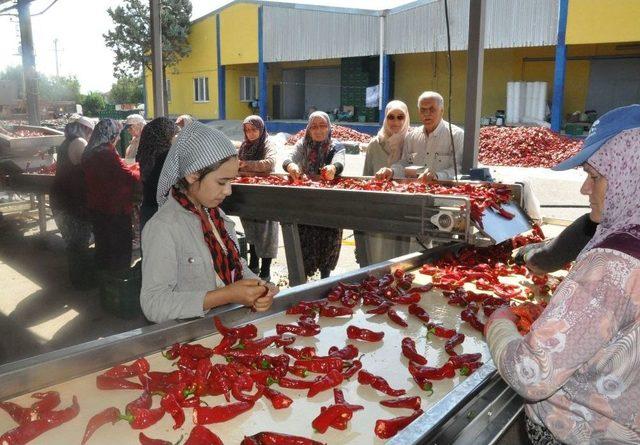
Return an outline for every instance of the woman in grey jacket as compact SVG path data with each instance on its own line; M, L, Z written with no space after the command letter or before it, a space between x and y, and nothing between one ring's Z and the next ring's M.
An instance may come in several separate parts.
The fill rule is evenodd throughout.
M168 154L160 176L157 195L159 210L146 224L142 234L142 246L143 250L141 304L145 316L151 321L160 322L172 319L203 316L210 308L229 303L241 304L262 312L269 308L278 289L273 285L258 278L240 257L234 224L218 207L227 195L231 195L231 183L238 173L237 151L231 142L220 132L197 121L185 127L178 135Z

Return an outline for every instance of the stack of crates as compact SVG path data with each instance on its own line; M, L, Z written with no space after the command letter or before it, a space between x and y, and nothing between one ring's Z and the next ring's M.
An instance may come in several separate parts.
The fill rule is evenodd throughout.
M356 120L358 115L363 115L365 110L366 88L368 81L368 74L363 68L363 58L344 58L341 62L341 105L351 105L355 107L355 118Z

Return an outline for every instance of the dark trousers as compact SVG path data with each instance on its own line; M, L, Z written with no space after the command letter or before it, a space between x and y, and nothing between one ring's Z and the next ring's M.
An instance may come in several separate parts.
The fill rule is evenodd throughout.
M132 230L131 215L127 214L109 215L96 212L93 215L93 229L95 241L95 249L96 265L98 269L111 272L125 272L130 268L132 255L132 240L133 234Z

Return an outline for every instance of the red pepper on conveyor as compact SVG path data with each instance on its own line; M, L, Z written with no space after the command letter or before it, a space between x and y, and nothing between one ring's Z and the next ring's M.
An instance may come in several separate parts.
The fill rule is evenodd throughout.
M148 362L145 358L140 358L135 361L129 365L118 365L106 371L104 375L108 377L118 378L122 378L131 377L147 373L150 369L150 366Z
M296 341L296 337L294 336L280 336L280 338L276 339L275 343L276 347L281 347L288 346L292 344Z
M105 425L109 423L114 424L120 420L120 416L121 414L118 408L114 407L109 407L93 416L89 421L86 427L81 443L81 445L85 445L86 443L96 430Z
M427 359L423 356L417 352L416 347L414 340L408 337L404 337L401 343L401 347L403 355L408 359L420 365L427 365Z
M457 333L455 330L442 327L433 323L427 323L428 334L426 335L432 334L438 337L448 339L452 337Z
M318 314L322 317L337 317L349 315L349 316L353 315L353 311L348 307L330 306L321 306Z
M38 401L33 403L30 408L32 412L38 414L50 411L56 408L61 402L59 393L56 391L48 391L46 392L36 392L31 395L32 398L38 399Z
M465 321L471 325L475 329L482 333L484 332L484 323L480 322L475 313L470 309L466 309L461 312L461 320Z
M331 357L335 357L340 358L344 360L351 360L357 357L359 353L358 348L353 345L349 344L344 347L345 348L339 349L335 346L330 347L327 354Z
M140 432L138 437L139 439L140 445L175 445L170 441L169 441L161 439L154 439L147 436L142 432Z
M384 336L384 332L376 332L363 328L359 328L355 326L347 326L347 335L349 339L356 339L371 342L377 342L382 340Z
M353 412L364 409L365 408L361 405L354 405L346 402L343 391L342 390L338 388L334 388L333 393L334 391L334 398L335 404L339 404L345 406Z
M370 385L371 387L388 395L396 397L404 395L406 392L404 389L396 390L390 387L389 383L383 378L372 374L364 370L360 370L358 374L358 383L365 385Z
M444 348L447 353L447 354L452 355L458 355L457 354L454 350L455 347L463 343L465 338L465 335L460 333L456 333L453 337L449 338L445 343Z
M242 402L254 403L263 395L265 387L259 384L256 384L256 392L250 396L243 391L250 391L254 385L254 381L249 374L241 374L233 381L231 392L235 399Z
M312 422L312 426L318 433L325 433L329 427L338 422L347 422L353 417L353 413L347 406L338 404L336 405L331 405L320 413Z
M425 285L411 288L411 292L424 293L431 291L433 287L433 284L431 283Z
M335 357L317 357L308 359L301 360L297 360L294 362L294 366L299 367L306 369L311 372L316 373L321 373L325 374L334 369L340 371L344 368L344 362L341 358Z
M98 389L105 390L130 389L142 390L143 386L139 383L129 381L124 378L120 378L110 377L103 375L98 375L96 378L96 384Z
M319 393L339 385L344 381L344 377L341 372L335 369L332 369L325 375L321 377L312 383L308 390L307 399L313 397Z
M468 376L472 374L476 369L480 368L483 364L483 362L476 361L478 362L470 362L465 364L461 367L459 371L461 376Z
M380 401L380 404L386 407L395 408L404 408L416 410L420 409L421 405L421 399L418 395L413 397L405 397Z
M408 312L412 315L413 315L425 323L427 323L430 321L430 317L426 310L416 304L411 304L408 308Z
M164 357L170 360L174 360L179 357L188 358L192 359L196 361L200 359L212 357L214 349L205 347L199 344L182 344L176 343L166 351L162 353Z
M351 308L355 307L358 303L360 299L360 296L358 292L349 290L346 290L340 299L341 304L346 307Z
M309 389L316 380L303 380L284 377L276 380L276 381L280 387L291 389Z
M173 429L178 429L184 424L185 418L184 410L176 398L174 394L167 394L161 398L161 406L165 412L169 413L172 417L174 421Z
M354 376L356 373L362 369L362 364L360 360L353 360L353 361L350 367L343 371L343 375L345 380L347 380Z
M409 364L409 371L412 376L430 380L441 380L455 377L455 369L452 363L450 362L445 363L442 367L438 368L425 366L416 365L415 363L411 362Z
M230 350L236 343L238 339L232 336L226 336L228 337L223 337L219 344L213 348L214 354L222 355L226 352ZM241 348L244 349L244 347Z
M77 416L80 410L77 398L73 396L72 406L60 410L44 412L38 419L20 425L6 432L0 436L0 444L15 445L23 445L31 441L42 434L71 420Z
M296 366L289 366L288 371L291 374L295 375L295 376L304 378L308 376L309 375L309 371L305 368Z
M143 391L143 393L136 399L128 403L125 407L125 413L129 413L132 407L147 409L150 409L152 405L152 394L147 391Z
M283 351L296 359L308 359L316 356L316 352L315 347L304 347L299 349L297 348L284 346Z
M162 407L150 409L131 407L130 412L126 414L121 414L120 418L127 421L133 429L144 429L156 423L164 417L165 411Z
M471 353L469 354L465 354L457 355L449 357L448 361L455 369L459 369L465 365L469 363L475 362L479 361L483 356L479 353Z
M286 333L290 333L301 336L306 337L314 336L320 333L321 329L319 325L313 326L291 325L276 324L276 332L280 335Z
M183 445L224 445L221 439L214 433L205 427L200 425L193 426L193 428L187 440Z
M257 327L252 324L248 324L244 326L236 328L229 328L223 325L222 321L216 316L213 317L215 326L219 333L223 336L229 336L236 337L240 339L251 339L257 337Z
M423 414L423 410L419 409L409 416L403 416L390 419L378 419L375 424L374 431L377 436L382 439L387 439L393 437L401 430L405 428L416 419Z
M274 389L266 387L264 390L264 395L271 403L274 409L284 409L290 406L294 402L291 398L284 394Z
M277 341L281 339L281 336L277 335L265 337L257 340L241 340L233 349L254 350L259 350L261 351L271 345L276 343ZM229 337L223 337L226 338L231 338Z
M385 297L395 304L406 305L415 304L420 302L421 298L420 293L416 292L411 292L413 293L402 295L397 295L391 294L389 295L385 294Z
M379 306L385 302L381 297L372 292L364 292L361 294L363 302L363 305L368 306Z
M261 432L251 436L245 436L244 440L241 443L241 445L326 445L322 443L308 438L273 432Z
M408 325L404 319L393 309L389 308L387 312L387 314L390 320L399 325L403 327L407 327Z
M379 315L385 314L388 310L394 306L393 303L387 301L383 301L382 303L374 308L367 311L366 310L366 314Z
M0 408L6 411L15 422L19 424L23 424L36 419L32 419L32 411L30 408L26 408L12 402L0 402Z
M413 376L413 378L415 382L423 391L427 392L427 395L430 396L433 394L433 383L429 381L425 378Z
M224 405L209 407L200 406L193 409L193 423L197 425L226 422L251 409L255 404L251 402L241 401Z

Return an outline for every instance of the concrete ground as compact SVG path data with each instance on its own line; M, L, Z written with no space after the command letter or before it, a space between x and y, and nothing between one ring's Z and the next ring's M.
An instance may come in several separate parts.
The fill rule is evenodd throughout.
M100 307L98 290L80 291L73 290L68 282L66 258L63 244L52 218L48 219L48 234L43 237L37 236L37 223L35 211L8 214L4 208L6 214L0 220L0 332L0 365L30 356L137 328L147 323L141 315L131 320L123 320L109 314ZM545 205L562 206L586 206L589 202L578 191L585 174L578 171L558 173L543 169L499 167L494 168L494 177L529 182L542 205L543 215L572 220L587 211L587 208L545 207ZM333 274L340 274L358 268L354 255L354 242L351 230L344 230L341 256ZM277 259L272 263L272 280L286 285L286 264L284 248L281 240ZM347 155L345 175L358 177L362 170L364 155ZM278 156L278 171L282 172L280 165L287 153L284 149ZM238 140L237 133L230 136Z

